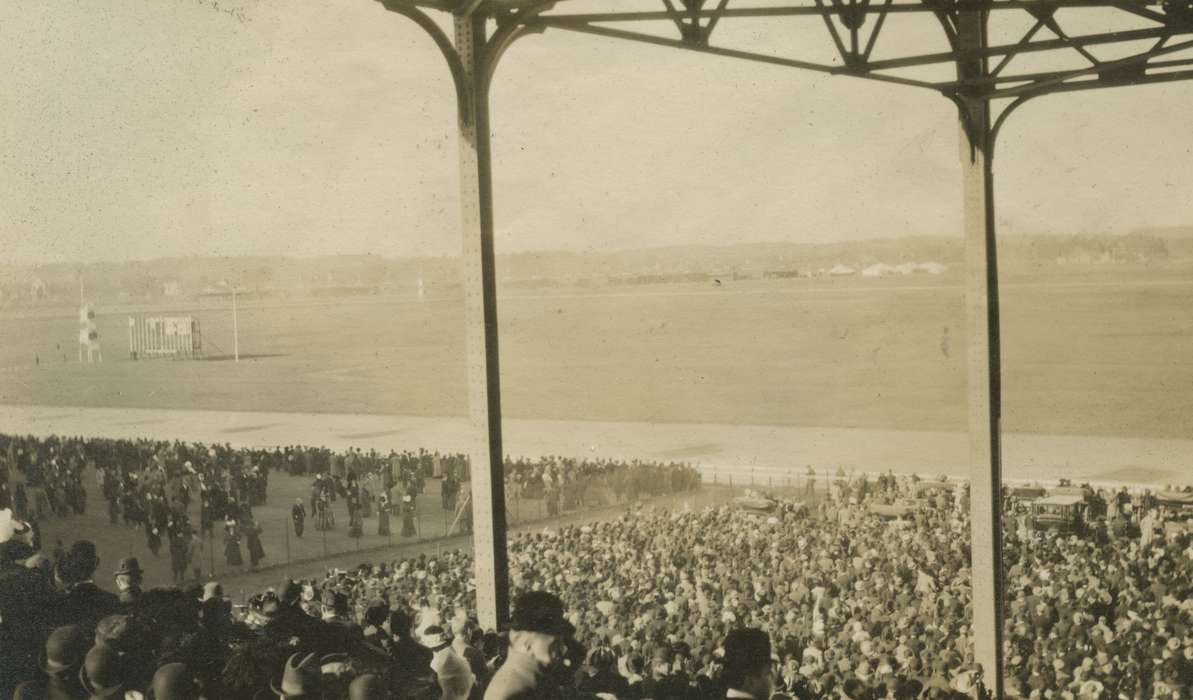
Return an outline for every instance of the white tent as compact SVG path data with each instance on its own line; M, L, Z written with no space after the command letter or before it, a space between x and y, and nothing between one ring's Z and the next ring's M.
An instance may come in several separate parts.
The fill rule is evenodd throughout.
M946 265L933 261L921 263L916 266L918 271L926 272L933 275L938 275L944 272L948 269Z
M878 263L865 268L861 273L863 277L878 277L890 275L895 273L896 269L893 267L884 263Z
M856 274L856 270L853 268L839 263L828 271L828 274L832 276L847 276Z

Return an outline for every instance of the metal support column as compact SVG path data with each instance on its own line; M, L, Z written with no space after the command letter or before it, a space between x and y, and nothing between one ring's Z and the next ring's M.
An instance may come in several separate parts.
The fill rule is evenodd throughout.
M1002 560L1000 408L1001 404L999 307L992 162L993 140L989 97L963 94L956 97L962 121L961 145L966 269L967 393L971 496L971 570L973 601L973 633L975 658L985 673L984 684L993 697L1002 697L1002 629L1004 594ZM986 48L986 12L962 11L957 18L957 48L962 51ZM988 74L985 58L958 62L960 79L983 77Z
M454 17L454 44L463 76L457 83L459 93L459 160L462 221L468 392L471 439L473 531L477 604L480 625L495 629L509 618L509 594L500 398L489 116L488 109L488 74L485 16L475 15Z

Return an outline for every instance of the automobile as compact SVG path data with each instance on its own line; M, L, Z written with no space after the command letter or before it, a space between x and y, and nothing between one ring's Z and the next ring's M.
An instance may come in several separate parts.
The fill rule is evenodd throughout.
M1186 517L1193 516L1193 493L1182 491L1160 491L1155 497L1157 505L1166 517L1175 516L1180 519Z
M1085 496L1070 494L1058 494L1038 499L1031 504L1031 515L1030 522L1033 529L1038 531L1053 530L1067 534L1084 534L1086 526L1087 502Z
M1029 485L1025 486L1015 486L1010 489L1010 495L1021 502L1030 502L1045 497L1046 491L1042 486L1034 485Z
M762 512L771 512L776 506L777 502L772 498L759 492L752 490L746 490L744 494L733 499L735 506L741 509L746 510Z
M1156 503L1164 523L1165 532L1177 535L1187 532L1193 532L1193 493L1182 491L1162 491L1156 495Z
M874 503L869 504L868 511L879 516L883 520L907 519L923 507L926 502L920 499L901 498L890 504Z
M1087 506L1084 514L1086 521L1107 516L1107 506L1106 501L1097 495L1090 485L1081 485L1063 484L1052 489L1048 492L1048 496L1073 496L1082 498Z
M957 482L934 480L936 481L920 481L915 483L914 488L914 493L917 498L924 498L929 496L936 491L954 491L957 487Z

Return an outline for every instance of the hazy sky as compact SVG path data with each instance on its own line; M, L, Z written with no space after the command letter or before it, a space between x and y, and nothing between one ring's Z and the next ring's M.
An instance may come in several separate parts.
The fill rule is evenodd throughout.
M7 262L98 260L184 255L379 253L384 255L449 254L459 251L454 97L445 64L430 40L410 22L369 0L225 0L125 0L7 0L0 5L0 244ZM824 241L894 235L959 233L960 191L955 109L934 93L552 31L516 44L499 68L492 98L498 251L606 248L764 240ZM1193 218L1193 132L1188 123L1193 83L1057 96L1029 104L1011 119L998 151L999 219L1005 231L1124 230L1135 226L1189 224ZM819 20L730 25L717 40L821 58L832 45ZM892 21L915 52L942 50L939 30L911 31ZM880 41L877 55L899 49L899 41Z

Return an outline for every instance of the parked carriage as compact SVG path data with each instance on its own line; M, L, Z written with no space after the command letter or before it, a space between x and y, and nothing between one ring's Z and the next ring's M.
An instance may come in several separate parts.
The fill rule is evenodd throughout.
M1030 520L1032 528L1038 531L1054 530L1066 534L1083 534L1085 530L1088 505L1084 496L1069 494L1047 496L1031 503L1031 516Z

